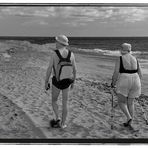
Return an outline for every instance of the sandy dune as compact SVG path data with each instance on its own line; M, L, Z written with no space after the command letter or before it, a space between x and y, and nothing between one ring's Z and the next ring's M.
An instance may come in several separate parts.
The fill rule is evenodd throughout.
M13 103L12 108L16 111L19 106L19 112L23 112L34 122L30 123L27 119L26 121L30 126L21 128L17 123L20 123L21 126L25 126L24 124L25 120L23 114L18 114L19 122L14 118L15 124L13 121L15 128L20 128L18 131L17 138L46 138L63 138L94 138L98 139L105 138L148 138L148 126L145 124L140 107L136 101L135 104L135 118L133 123L134 127L140 129L140 132L133 133L126 129L121 125L124 121L123 119L124 115L120 110L117 104L117 99L114 95L115 110L114 123L114 130L111 130L110 126L111 116L110 118L111 104L110 84L112 73L113 73L114 59L107 56L101 56L75 53L77 65L77 71L78 71L76 83L74 89L70 91L69 104L68 110L69 110L67 121L68 126L65 130L59 129L51 129L49 126L49 120L53 118L53 113L51 105L51 89L45 94L44 85L45 74L50 57L50 50L48 50L49 45L43 47L43 51L39 51L43 46L32 45L28 43L20 43L20 41L12 44L18 49L11 55L10 61L6 61L1 58L0 67L0 88L1 96L6 96L8 101L12 101ZM10 127L11 124L6 124L8 118L4 118L4 112L7 110L6 116L10 118L11 108L6 107L5 105L1 105L1 115L0 117L3 121L0 127L0 131L4 131L2 137L11 138L16 137L16 135ZM148 74L145 72L142 82L142 90L141 103L144 103L144 109L148 112L147 81ZM32 131L32 124L37 128L43 131L39 133L36 133L34 128ZM58 102L60 103L59 112L61 112L61 94ZM3 97L1 97L0 101L3 101ZM9 48L12 46L9 42ZM38 47L38 51L34 49ZM142 68L145 68L144 63ZM29 46L29 52L27 49ZM6 131L8 135L5 135ZM38 134L35 137L34 134Z

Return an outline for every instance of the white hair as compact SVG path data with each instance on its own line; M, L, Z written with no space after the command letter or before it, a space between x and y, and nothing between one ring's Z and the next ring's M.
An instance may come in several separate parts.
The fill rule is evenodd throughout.
M123 53L124 51L127 52L131 52L131 44L127 43L124 43L120 46L124 47L122 49Z

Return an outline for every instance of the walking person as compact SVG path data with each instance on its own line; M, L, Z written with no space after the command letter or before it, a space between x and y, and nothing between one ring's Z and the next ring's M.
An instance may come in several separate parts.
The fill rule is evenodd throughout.
M49 80L52 72L53 78L52 76L52 107L55 114L55 119L51 121L51 126L54 127L59 127L64 128L67 126L65 122L66 122L67 112L67 105L69 89L73 89L76 77L76 67L74 54L69 50L65 47L69 45L68 40L68 38L64 35L60 35L55 38L56 42L56 49L53 53L51 57L51 58L46 74L45 84L45 88L46 90L50 87L49 82ZM59 118L58 106L57 102L60 92L61 90L62 92L62 119ZM53 70L53 74L52 71L52 69Z
M127 121L124 123L122 124L126 127L130 127L132 128L131 124L134 116L134 99L139 97L141 93L141 82L142 74L139 62L138 61L131 53L131 44L125 43L123 43L121 47L122 47L120 51L121 55L117 60L115 66L114 72L113 74L111 86L114 87L116 86L116 91L118 99L118 103L120 108L125 115L126 115Z

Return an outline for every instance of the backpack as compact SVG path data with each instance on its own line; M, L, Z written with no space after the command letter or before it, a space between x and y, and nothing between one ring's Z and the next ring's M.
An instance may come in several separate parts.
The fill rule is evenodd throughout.
M60 81L64 79L73 79L73 66L70 59L71 57L71 51L69 51L67 57L65 58L62 57L59 51L60 50L55 50L56 53L59 59L59 62L57 66L57 70L55 71L54 69L55 73L55 74L57 81Z

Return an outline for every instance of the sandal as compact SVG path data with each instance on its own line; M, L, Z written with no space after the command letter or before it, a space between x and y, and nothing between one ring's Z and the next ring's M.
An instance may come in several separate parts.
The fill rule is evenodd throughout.
M125 123L123 123L124 127L126 127L130 126L130 124L132 121L132 119L130 119Z
M61 125L61 128L64 129L68 126L65 124L66 125Z
M60 128L61 126L60 125L60 121L62 120L58 119L59 120L52 119L50 122L50 126L53 128Z

